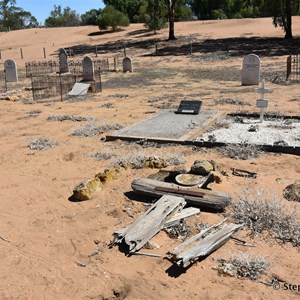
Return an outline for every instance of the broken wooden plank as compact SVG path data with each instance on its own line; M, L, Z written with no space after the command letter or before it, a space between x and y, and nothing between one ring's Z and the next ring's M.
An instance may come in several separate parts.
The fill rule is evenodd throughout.
M201 208L205 210L223 211L226 206L231 203L231 198L228 194L221 192L217 192L209 190L199 188L191 187L184 187L173 183L163 182L151 179L146 178L132 181L132 188L136 193L143 194L148 196L157 197L168 194L170 195L179 196L183 197L189 205Z
M171 227L178 224L180 221L180 220L188 218L192 216L194 216L200 214L200 210L199 208L189 207L182 210L182 211L176 214L168 220L167 221L164 225L163 228L166 228Z
M194 246L180 253L173 256L173 259L176 260L176 264L185 268L192 264L196 261L201 257L206 256L220 247L226 243L230 238L233 233L238 229L244 225L239 225L230 223L232 224L225 224L219 231L212 233L205 237L202 241L198 243Z
M114 233L114 240L112 243L113 245L120 243L124 241L129 247L129 253L136 252L141 248L155 235L162 229L167 219L171 217L178 212L185 206L186 202L183 197L179 197L168 195L162 197L155 203L133 223L127 227Z
M171 254L175 254L181 250L187 247L191 244L197 241L213 229L214 229L222 225L227 219L227 217L220 222L209 227L203 230L197 234L188 239L181 244L172 250Z

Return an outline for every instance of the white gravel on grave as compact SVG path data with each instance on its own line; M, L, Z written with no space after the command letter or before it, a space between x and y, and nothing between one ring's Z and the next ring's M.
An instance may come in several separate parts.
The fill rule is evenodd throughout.
M208 131L196 140L210 141L213 138L215 142L238 143L247 143L261 145L273 145L275 142L282 141L286 142L290 146L300 146L300 124L299 120L268 120L261 123L258 119L248 118L243 118L243 123L234 122L234 119L229 119L223 120L214 128ZM258 126L258 131L254 132L248 131L251 126Z

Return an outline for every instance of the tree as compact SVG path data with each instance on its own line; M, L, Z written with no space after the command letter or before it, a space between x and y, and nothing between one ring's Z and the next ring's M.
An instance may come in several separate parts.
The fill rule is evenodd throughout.
M174 26L175 22L175 11L176 5L178 0L165 0L165 2L167 6L168 11L169 29L169 35L168 40L174 40L176 39L175 34L175 30Z
M145 26L151 30L153 30L156 35L156 31L161 29L165 27L166 25L166 13L167 13L165 5L163 1L164 0L148 0L148 2L146 8L146 13L144 17L145 19Z
M99 16L100 15L102 10L100 9L92 9L81 15L81 25L97 25L97 20Z
M116 9L112 6L109 5L104 8L101 13L97 20L97 23L100 29L106 29L110 27L112 28L112 31L116 31L120 27L124 27L129 26L130 22L128 17L124 14Z
M108 6L112 6L124 14L128 16L130 22L136 22L140 21L139 18L139 11L142 6L147 5L148 0L103 0L104 4Z
M49 27L53 27L72 26L76 26L80 24L80 17L75 10L71 10L71 8L69 7L65 7L62 11L62 9L61 5L54 5L54 9L50 12L50 16L45 20L45 25Z
M37 19L33 16L32 16L30 12L24 11L22 8L15 6L16 2L15 0L6 0L4 1L0 1L0 27L1 31L6 30L15 30L19 29L28 28L38 27L39 25Z

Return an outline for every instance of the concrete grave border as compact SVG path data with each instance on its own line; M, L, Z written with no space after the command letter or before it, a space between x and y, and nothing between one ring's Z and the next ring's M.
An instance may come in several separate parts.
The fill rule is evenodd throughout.
M238 146L240 145L249 146L253 144L235 143L212 142L206 141L196 141L192 139L199 136L202 133L206 131L217 122L220 118L228 116L237 117L259 118L259 114L255 113L232 113L220 112L214 120L209 120L201 129L197 128L193 130L187 134L178 139L157 138L153 137L148 138L144 138L132 136L123 136L115 132L110 135L106 135L106 141L122 140L131 141L143 141L152 142L160 144L166 143L200 147L211 148L222 147L230 145L234 145ZM284 146L264 144L265 145L255 145L258 147L267 152L279 153L290 154L300 156L300 146ZM295 119L300 120L300 116L277 116L286 119ZM267 113L265 116L266 118L270 117L274 118L277 117L276 115ZM129 128L143 122L142 121L126 127Z

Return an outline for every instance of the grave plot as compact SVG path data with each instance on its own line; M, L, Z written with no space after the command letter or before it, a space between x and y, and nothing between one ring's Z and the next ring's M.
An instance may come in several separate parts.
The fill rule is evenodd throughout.
M213 128L197 138L196 141L207 141L225 143L235 143L240 144L242 143L258 145L283 146L300 147L300 118L288 119L283 117L281 118L271 118L267 116L265 122L260 122L260 118L259 115L245 116L240 116L229 116L218 124Z
M166 142L183 143L187 140L193 139L205 131L219 120L224 113L213 111L201 111L198 115L184 114L179 114L172 111L163 111L148 119L124 128L106 137L107 140L114 140L118 139L127 140L140 140L145 139L156 142Z

